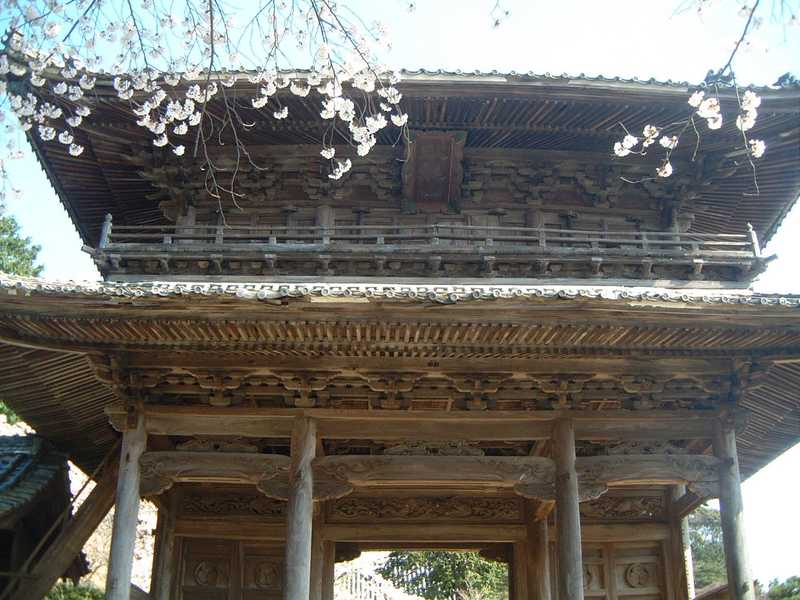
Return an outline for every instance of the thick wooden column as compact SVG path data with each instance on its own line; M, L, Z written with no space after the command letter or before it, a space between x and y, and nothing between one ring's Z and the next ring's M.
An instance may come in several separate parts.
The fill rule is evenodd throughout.
M140 469L139 460L146 447L146 436L143 419L139 416L136 427L125 431L123 435L116 493L116 497L109 564L106 583L106 600L130 600L131 579L140 497Z
M284 600L309 600L310 588L313 518L313 475L311 466L316 450L316 424L312 419L305 417L298 417L295 422L291 440L291 461L289 475L289 485L287 523L286 558L286 575L284 587Z
M324 557L322 579L322 591L321 596L322 600L334 600L335 574L335 565L336 543L332 541L324 541Z
M166 506L158 510L158 537L156 541L156 545L150 594L153 600L171 600L173 584L175 579L174 575L177 567L175 553L176 546L175 529L179 504L179 490L173 489L166 494Z
M322 595L325 563L325 543L322 533L323 521L322 506L320 502L319 509L315 514L313 521L311 558L310 591L310 600L322 600Z
M527 529L528 563L527 568L528 586L528 592L527 599L532 600L551 600L550 571L548 545L548 529L547 516L529 522Z
M677 502L686 495L686 485L672 485L670 500L670 508L669 512L671 528L670 542L673 570L673 578L676 590L676 600L692 600L695 595L693 576L693 566L691 549L688 530L688 519L677 512Z
M578 484L576 466L574 425L569 419L559 419L554 423L552 444L556 473L556 538L558 565L557 582L559 600L583 600L583 574Z
M714 453L722 462L720 469L720 512L727 571L729 592L731 600L755 600L755 592L747 560L744 527L743 505L741 491L741 482L736 444L734 424L728 420L721 421L716 424L714 440Z

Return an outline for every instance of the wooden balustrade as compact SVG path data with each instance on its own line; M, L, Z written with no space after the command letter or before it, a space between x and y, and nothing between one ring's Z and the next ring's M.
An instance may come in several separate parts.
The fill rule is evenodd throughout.
M203 225L185 226L113 226L109 222L100 248L122 250L131 246L155 246L197 245L202 246L303 245L326 246L349 245L387 245L411 246L447 242L469 242L477 246L515 245L548 248L628 249L649 252L673 251L702 253L709 252L737 252L752 256L759 255L757 241L751 235L686 233L655 231L600 231L542 228L454 225L422 225L321 227L317 226L296 227L280 226L255 228L251 227Z
M763 257L754 231L741 234L680 233L671 231L598 231L534 227L484 226L453 224L425 225L280 226L168 225L126 226L114 224L106 219L98 249L89 249L104 272L118 272L125 260L157 260L163 273L171 272L170 260L210 261L216 274L226 271L222 261L259 261L264 264L261 274L276 272L275 262L287 260L318 260L324 274L332 274L331 263L338 261L374 261L377 273L383 273L386 260L426 260L431 276L443 272L442 263L453 260L478 262L482 276L497 276L496 264L510 261L531 265L531 275L546 274L552 265L559 262L590 262L588 276L605 276L606 265L635 265L644 279L654 279L653 265L679 270L670 277L697 279L705 277L704 268L711 266L735 267L737 275L723 274L720 278L750 278L757 274L769 259ZM395 270L394 274L408 274Z

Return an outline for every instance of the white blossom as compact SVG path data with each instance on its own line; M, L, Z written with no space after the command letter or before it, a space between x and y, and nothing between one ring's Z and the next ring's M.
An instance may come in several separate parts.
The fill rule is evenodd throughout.
M766 149L766 145L764 141L756 139L752 139L748 141L750 154L754 158L761 158L764 154Z
M284 106L281 110L273 112L273 115L275 119L281 120L287 118L288 116L289 111L287 106Z
M52 127L48 126L40 125L38 130L40 136L42 140L47 141L53 140L56 134L56 130Z
M325 147L321 150L320 155L327 159L332 159L335 155L335 148L331 147Z
M187 133L188 131L188 127L186 123L182 122L173 127L173 132L177 135L183 135Z
M710 97L712 98L707 98L702 101L697 109L697 115L705 119L714 118L720 114L720 106L718 98Z
M704 91L696 91L689 97L688 104L694 108L698 108L703 100L705 93Z
M761 98L751 90L748 90L743 93L741 104L741 108L746 112L750 111L754 111L760 106L761 102Z
M185 152L185 146L183 145L178 145L173 148L173 153L178 156L183 156Z
M756 120L756 115L755 111L751 111L746 113L738 115L736 121L736 126L739 130L743 131L747 131L753 128L755 124Z
M721 114L717 114L707 119L707 125L709 129L713 130L717 130L721 128L723 123L723 119Z
M623 142L616 142L614 145L614 152L616 156L620 157L624 157L630 154L632 152L621 143Z
M350 159L346 159L342 161L337 160L334 168L332 172L328 176L330 179L337 180L341 179L343 175L347 173L352 168L352 163Z
M74 116L67 117L65 120L68 125L72 127L79 127L81 124L83 119L81 116L77 115L72 115Z
M153 144L158 147L162 147L167 145L168 141L166 134L161 134L153 140Z
M669 161L665 161L661 166L656 169L656 173L659 177L666 178L670 176L673 172L673 167Z
M291 93L300 97L304 97L308 96L311 90L310 86L300 84L299 82L294 82L294 80L291 84L290 89Z
M622 141L622 146L626 149L630 150L637 145L639 141L637 137L630 134L627 134Z
M73 135L70 132L65 130L59 133L58 138L59 142L65 145L68 145L72 143L74 139Z
M407 124L408 116L405 112L401 114L392 114L390 118L393 124L399 127L402 127Z
M667 135L661 137L659 141L660 145L665 148L671 150L677 146L678 142L678 137L673 135L674 136L665 136Z
M84 147L78 144L74 143L72 143L69 147L69 154L76 157L82 154L84 150Z

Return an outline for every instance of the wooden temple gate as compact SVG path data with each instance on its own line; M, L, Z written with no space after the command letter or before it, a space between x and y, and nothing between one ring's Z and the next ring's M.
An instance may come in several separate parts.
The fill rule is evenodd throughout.
M653 111L666 122L687 118L685 85L583 78L411 73L401 85L412 127L403 149L386 137L339 182L330 181L316 144L327 126L313 100L278 92L291 114L312 116L294 129L255 114L243 138L252 163L234 163L226 130L209 153L221 178L237 176L238 201L208 194L206 164L154 147L147 131L129 126L130 106L118 99L112 81L99 75L81 160L65 161L62 148L30 138L105 281L97 283L59 283L0 275L0 393L22 417L90 473L121 437L118 471L103 475L96 498L66 528L47 564L34 566L18 598L39 600L110 505L114 480L116 506L107 599L128 600L138 504L143 495L160 506L152 600L332 600L334 564L366 549L399 547L472 548L509 563L513 600L684 600L690 597L683 518L706 499L719 497L731 598L754 600L743 535L740 482L800 440L800 330L799 297L756 294L747 287L771 260L761 250L799 194L797 87L764 89L758 124L771 147L759 165L760 194L751 194L752 170L734 151L742 136L725 128L694 153L682 144L671 156L674 176L654 179L656 160L621 161L611 156L616 120L640 131ZM724 111L738 109L733 90L717 90ZM56 105L66 101L45 87L33 91ZM246 78L237 78L234 91L247 98ZM336 158L353 154L342 138ZM215 97L207 110L224 110Z

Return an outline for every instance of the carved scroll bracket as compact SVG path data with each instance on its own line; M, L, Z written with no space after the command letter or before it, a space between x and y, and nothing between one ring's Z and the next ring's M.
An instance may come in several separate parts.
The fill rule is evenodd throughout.
M609 456L581 457L576 460L576 469L578 473L579 485L583 499L591 499L586 496L598 497L612 485L655 484L667 484L682 483L699 496L705 498L718 496L719 472L719 461L716 457L701 455L629 455L625 456Z
M262 485L277 477L285 477L288 472L289 457L275 454L256 454L247 452L214 452L160 451L144 453L140 459L141 473L140 492L142 496L157 495L172 487L176 482L185 482L206 481L228 483L247 483L256 484L260 490Z

